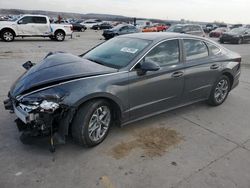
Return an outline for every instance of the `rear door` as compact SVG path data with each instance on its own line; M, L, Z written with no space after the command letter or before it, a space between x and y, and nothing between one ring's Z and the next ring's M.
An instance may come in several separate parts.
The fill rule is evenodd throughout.
M34 29L33 27L35 35L43 35L41 36L48 35L50 32L50 23L48 23L48 21L46 17L40 16L34 16L33 19L34 25Z
M181 55L179 45L179 40L175 39L160 43L155 47L137 64L133 70L129 72L129 99L130 107L129 112L131 120L135 119L151 114L171 108L180 104L184 85L184 80L183 78L184 74L183 63L181 60ZM147 61L152 61L157 63L161 68L157 71L150 71L143 75L138 74L138 70L140 70L140 65Z
M184 92L184 103L191 102L189 101L194 101L207 98L210 94L211 89L215 81L219 77L221 67L221 63L216 61L216 56L220 54L220 49L213 45L198 39L183 39L183 52L185 55L185 72L184 81L185 85Z

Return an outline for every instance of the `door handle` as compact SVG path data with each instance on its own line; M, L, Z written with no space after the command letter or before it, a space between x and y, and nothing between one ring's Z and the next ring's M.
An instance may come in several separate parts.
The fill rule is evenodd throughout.
M183 76L184 72L182 71L176 71L178 72L174 72L172 75L172 77L179 77Z
M210 66L210 69L218 69L219 67L219 65L218 64L214 64Z

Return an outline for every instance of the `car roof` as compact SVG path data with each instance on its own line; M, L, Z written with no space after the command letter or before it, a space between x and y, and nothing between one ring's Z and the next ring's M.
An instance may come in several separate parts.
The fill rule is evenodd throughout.
M48 17L46 15L34 14L24 14L20 17L27 16L33 16L44 17Z
M176 38L193 38L200 39L204 40L206 38L202 37L196 36L193 35L183 34L172 32L160 32L150 33L152 32L145 33L141 32L141 33L128 34L124 36L119 36L122 37L126 37L142 39L147 40L158 41L167 39Z

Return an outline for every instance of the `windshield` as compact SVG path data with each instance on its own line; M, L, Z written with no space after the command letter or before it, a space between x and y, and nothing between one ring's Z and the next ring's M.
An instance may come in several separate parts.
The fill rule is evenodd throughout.
M112 29L114 30L118 30L124 26L126 26L124 24L120 24L116 26Z
M146 40L133 38L129 38L124 37L120 38L114 38L98 46L83 56L83 58L87 59L94 62L107 66L118 69L126 66L141 52L152 42L148 40Z
M179 32L179 33L183 31L183 26L175 25L176 26L172 26L166 31L173 32Z
M13 21L13 22L18 20L20 17L21 16L16 16L18 17L13 17L7 20L9 21Z
M243 33L248 29L244 28L237 28L230 30L229 33L234 34L242 34Z

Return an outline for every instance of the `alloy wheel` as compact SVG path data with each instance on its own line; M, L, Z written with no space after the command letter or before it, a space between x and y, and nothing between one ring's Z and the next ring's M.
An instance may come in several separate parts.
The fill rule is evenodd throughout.
M214 97L217 103L219 103L223 102L226 97L228 93L229 87L228 81L225 79L221 79L223 80L220 80L216 86L215 90Z
M57 33L56 37L58 41L60 41L64 40L64 34L60 32L58 33Z
M102 106L98 108L97 108L92 115L90 119L88 127L88 131L89 137L92 141L97 142L103 138L106 134L109 128L111 120L111 112L108 106Z
M6 41L12 41L14 37L13 33L12 33L8 31L7 31L3 33L3 39Z

